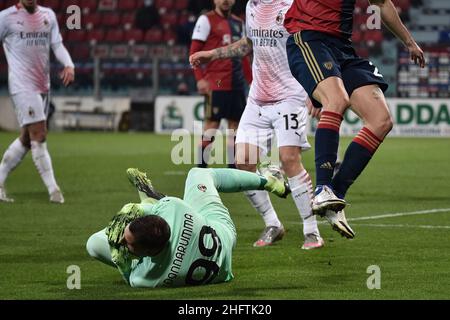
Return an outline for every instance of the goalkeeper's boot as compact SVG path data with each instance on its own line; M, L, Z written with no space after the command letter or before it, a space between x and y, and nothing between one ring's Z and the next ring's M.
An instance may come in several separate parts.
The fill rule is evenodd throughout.
M282 198L286 198L291 192L290 188L282 173L280 168L278 166L272 165L268 162L263 162L258 166L258 170L267 180L265 187L264 185L265 190L270 192Z
M304 250L308 250L317 249L323 247L324 247L325 244L323 239L320 236L320 235L313 233L305 235L305 240L303 245L301 248Z
M279 226L281 227L272 226L266 227L261 234L259 238L253 245L255 247L263 247L271 245L275 242L281 240L285 234L285 230L283 225Z
M343 236L349 239L353 239L355 237L355 233L349 225L346 219L344 210L343 210L336 212L332 210L327 210L325 214L325 219L331 224L332 228Z
M59 190L61 189L56 189L55 191L50 194L50 202L53 203L60 204L64 204L65 200L61 191Z
M131 184L135 186L139 193L142 201L148 198L153 199L157 201L165 197L166 196L155 190L152 184L150 179L148 178L146 173L142 172L137 169L133 168L129 168L127 171L127 176Z
M10 203L14 202L14 199L10 198L7 196L5 188L2 186L0 186L0 202L6 202Z
M325 185L316 187L315 196L312 202L312 210L313 214L318 215L323 217L328 210L335 211L333 212L338 212L344 209L346 205L346 201L336 196L331 188Z

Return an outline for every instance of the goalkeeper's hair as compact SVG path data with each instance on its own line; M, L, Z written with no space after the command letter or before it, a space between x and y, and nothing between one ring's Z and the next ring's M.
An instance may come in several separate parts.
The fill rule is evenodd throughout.
M162 218L158 216L152 215L141 217L133 221L129 226L129 230L133 235L135 239L135 245L136 245L145 250L156 254L163 250L170 238L171 232L169 224Z

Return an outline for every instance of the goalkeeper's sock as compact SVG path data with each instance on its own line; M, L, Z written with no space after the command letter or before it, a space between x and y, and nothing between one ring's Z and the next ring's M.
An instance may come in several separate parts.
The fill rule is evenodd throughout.
M317 223L316 216L312 214L311 201L313 197L313 188L311 179L307 171L303 169L303 171L298 175L288 179L289 184L291 189L293 199L301 217L303 222L303 231L304 235L313 234L319 235L319 232Z
M46 142L42 143L35 141L31 141L31 151L33 160L36 167L42 179L48 190L49 194L51 194L59 189L55 179L51 159L47 147Z
M29 150L29 149L24 146L18 137L8 148L6 151L0 164L0 186L4 185L6 179L11 171L12 171L18 166L25 156Z
M274 226L276 227L280 227L281 223L270 200L269 194L267 191L259 190L255 190L249 191L244 192L246 196L255 210L260 214L264 221L266 227Z

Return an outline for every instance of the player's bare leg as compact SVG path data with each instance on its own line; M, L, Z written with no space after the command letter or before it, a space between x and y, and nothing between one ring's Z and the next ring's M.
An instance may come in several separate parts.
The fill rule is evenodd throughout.
M261 216L265 224L265 227L260 236L253 245L256 247L262 247L273 244L275 242L282 239L285 232L284 228L271 202L268 192L263 190L253 190L244 192L251 204ZM257 172L257 163L259 162L260 148L254 145L242 143L238 143L236 146L236 168L242 170L253 172Z
M312 214L311 202L313 197L313 188L311 179L308 173L303 166L301 162L301 148L296 146L283 146L279 148L281 165L288 178L288 180L291 190L293 199L303 222L303 232L305 240L302 249L307 250L323 247L324 246L324 242L320 235L317 223L316 216Z
M317 88L314 92L314 98L322 104L323 108L321 116L316 133L315 147L316 159L315 157L316 169L316 186L315 195L312 206L314 214L324 215L327 210L332 210L336 212L342 210L346 205L345 200L338 198L334 193L331 187L331 181L333 177L339 143L339 130L343 118L343 114L350 104L350 100L341 79L337 77L329 77L318 84Z
M219 128L221 122L209 120L206 119L204 122L204 133L202 136L202 140L198 150L201 162L198 166L202 168L206 168L208 166L207 164L209 157L209 155L205 153L205 151L210 144L214 142L214 139L215 133L211 135L210 133L213 132Z
M26 127L29 134L32 157L35 165L42 179L48 190L50 197L50 202L62 204L65 201L60 189L56 182L54 175L52 163L47 147L46 139L47 137L47 130L46 121L42 121L37 123L31 124Z

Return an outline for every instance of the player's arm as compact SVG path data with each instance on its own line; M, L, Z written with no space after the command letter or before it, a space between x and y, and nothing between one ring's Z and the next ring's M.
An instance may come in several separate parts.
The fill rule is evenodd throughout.
M71 84L75 79L75 67L69 53L64 45L62 41L63 41L55 14L51 12L52 17L51 38L51 44L52 50L57 60L62 64L64 68L62 72L60 73L60 77L64 85L67 86Z
M369 0L370 3L376 5L380 8L381 12L381 18L384 23L396 37L402 41L408 49L411 56L411 60L417 64L423 69L425 65L425 60L423 51L418 45L406 27L402 22L394 5L391 0Z
M252 41L248 37L244 37L239 40L227 46L218 48L212 50L204 51L200 51L190 56L190 62L193 67L196 68L203 64L219 59L226 59L238 57L241 58L246 56L252 51L253 47Z

